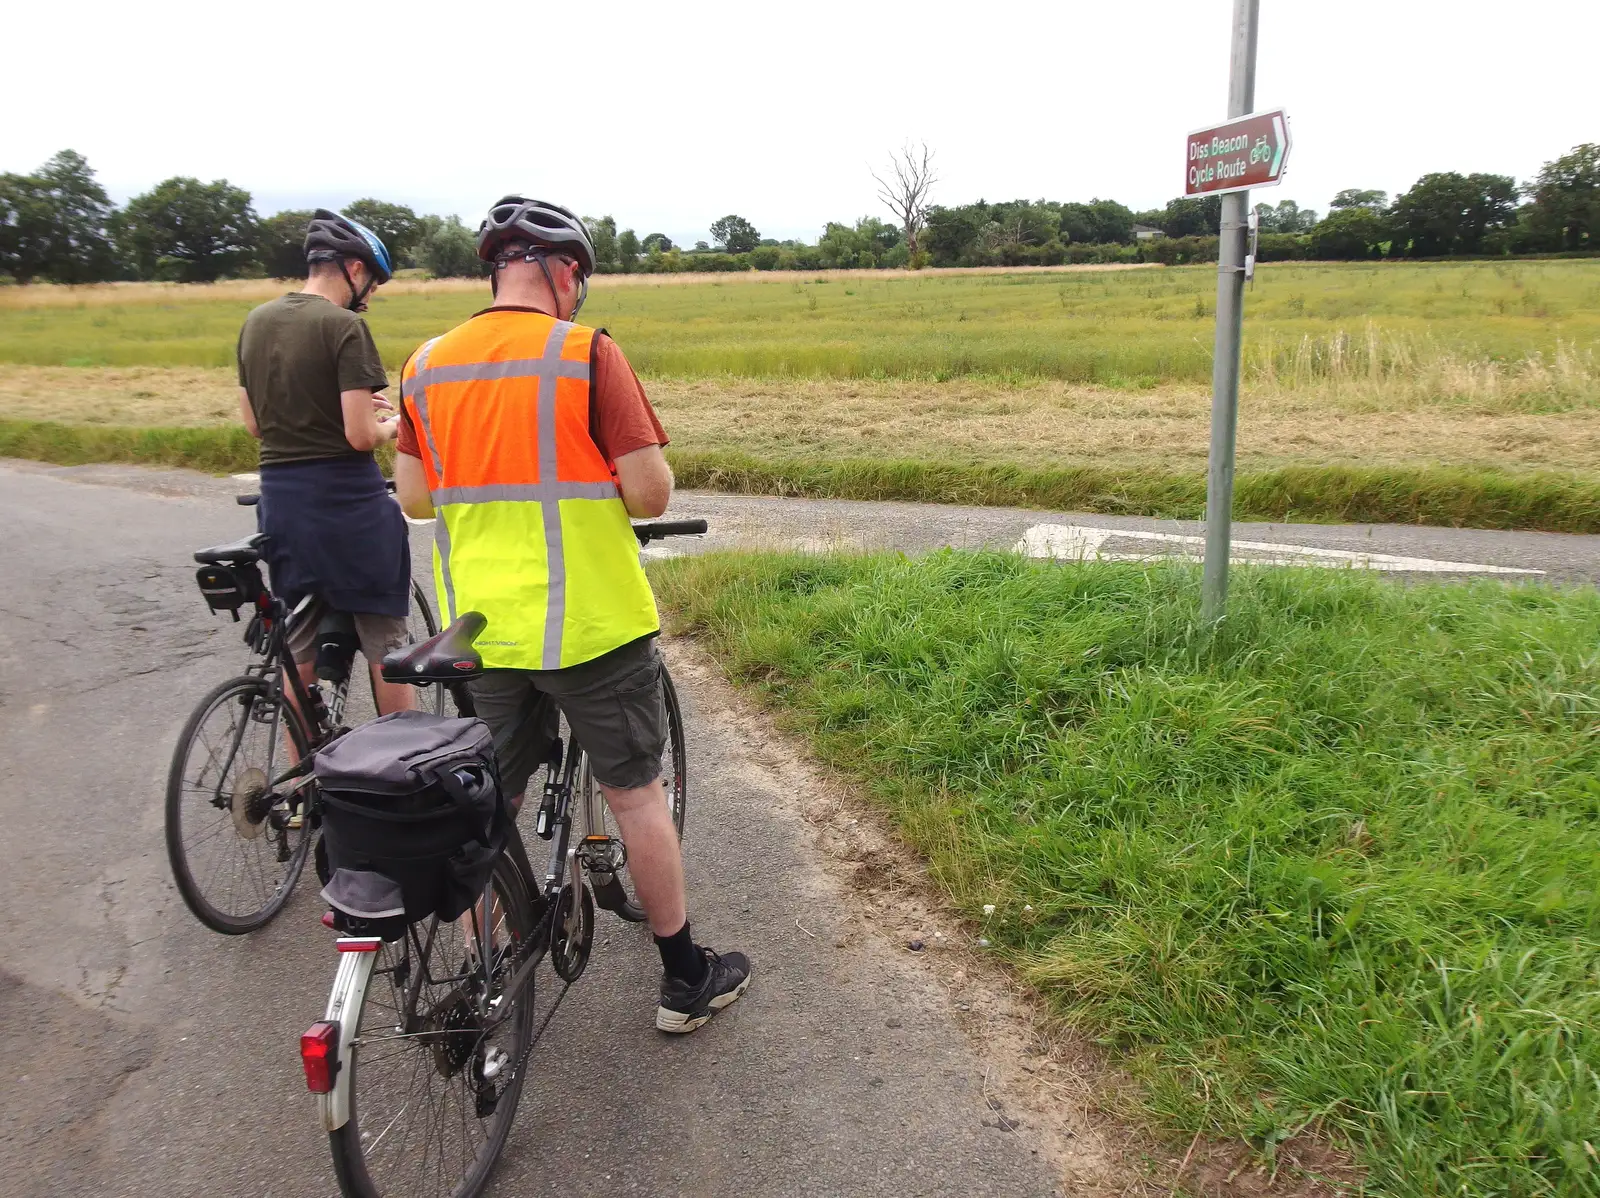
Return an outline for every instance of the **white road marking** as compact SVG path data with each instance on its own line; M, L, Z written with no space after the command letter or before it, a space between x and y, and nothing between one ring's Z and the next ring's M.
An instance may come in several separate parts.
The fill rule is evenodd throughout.
M1075 525L1041 524L1028 528L1014 550L1029 557L1064 560L1129 561L1153 562L1178 557L1199 560L1201 553L1194 551L1204 546L1204 537L1140 530L1099 528ZM1250 565L1337 567L1396 572L1543 575L1541 570L1274 543L1235 540L1232 548L1266 556L1233 557L1233 564ZM1137 553L1104 551L1101 547L1110 539L1133 539L1177 547L1167 552Z

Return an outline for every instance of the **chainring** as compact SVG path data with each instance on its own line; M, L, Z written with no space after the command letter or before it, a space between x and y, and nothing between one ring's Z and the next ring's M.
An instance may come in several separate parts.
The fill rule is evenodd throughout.
M551 927L550 955L552 967L558 976L569 983L577 981L584 971L591 953L594 923L594 903L589 887L581 882L577 889L569 882L560 892ZM574 894L582 895L574 918Z

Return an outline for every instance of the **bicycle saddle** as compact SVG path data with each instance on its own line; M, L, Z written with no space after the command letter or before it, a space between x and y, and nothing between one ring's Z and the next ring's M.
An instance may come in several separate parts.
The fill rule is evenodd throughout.
M387 654L382 661L382 675L385 681L418 684L451 683L480 675L484 671L481 657L472 644L485 628L487 620L483 614L473 611L464 613L441 632L424 641Z
M197 551L193 555L196 561L203 564L234 564L241 565L255 562L261 559L263 546L267 540L266 534L255 533L234 542Z

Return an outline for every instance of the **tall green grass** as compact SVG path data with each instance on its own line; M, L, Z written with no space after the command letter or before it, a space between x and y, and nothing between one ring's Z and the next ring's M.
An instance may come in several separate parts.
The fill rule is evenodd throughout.
M856 778L927 856L932 877L1067 1019L1112 1047L1143 1082L1151 1109L1180 1128L1248 1136L1262 1151L1309 1127L1346 1142L1369 1169L1370 1192L1398 1196L1600 1195L1600 595L1491 584L1399 587L1366 576L1314 571L1238 571L1227 621L1214 637L1196 629L1198 576L1182 567L1038 566L1012 556L945 553L925 558L704 557L656 565L657 591L735 676L759 686L827 760Z
M1215 286L1214 267L1061 274L890 276L863 279L781 275L686 284L597 287L584 318L611 329L642 373L672 377L1051 378L1122 385L1209 380ZM1374 323L1388 343L1453 361L1514 362L1535 354L1551 360L1563 344L1587 354L1600 336L1600 260L1533 263L1266 265L1246 300L1246 351L1253 368L1292 375L1294 357L1315 363L1329 354L1304 352L1305 344L1334 346ZM253 302L234 298L162 298L143 302L4 307L0 312L0 361L37 365L165 365L230 366L239 326ZM368 318L384 358L392 370L420 343L489 303L483 291L377 297Z
M985 505L1183 518L1204 517L1206 477L1153 470L1080 467L1050 471L912 461L837 460L773 461L727 452L667 452L680 487L748 494ZM1452 468L1354 468L1339 466L1305 466L1242 474L1235 478L1235 519L1402 523L1583 533L1600 532L1600 483L1554 471L1516 473ZM199 469L219 473L255 470L259 446L241 427L153 428L0 420L0 455L71 465L116 462Z

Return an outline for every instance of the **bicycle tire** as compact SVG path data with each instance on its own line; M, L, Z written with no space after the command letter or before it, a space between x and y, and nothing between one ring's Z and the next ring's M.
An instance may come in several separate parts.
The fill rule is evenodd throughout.
M427 1111L409 1092L402 1103L392 1094L379 1099L368 1089L366 1104L379 1110L375 1120L384 1130L365 1144L361 1130L363 1055L370 1052L369 1070L388 1060L401 1060L394 1076L408 1076L413 1088L418 1081L429 1083L441 1070L441 1056L452 1051L448 1038L432 1045L421 1035L400 1035L385 1045L384 1032L407 1018L402 1008L381 1005L384 995L393 998L402 987L392 982L387 990L377 982L377 969L396 955L398 942L386 945L356 1014L356 1042L343 1068L350 1069L350 1120L329 1135L334 1168L342 1193L349 1198L410 1198L423 1192L455 1198L475 1198L487 1185L508 1138L527 1075L526 1048L532 1036L535 1013L533 976L513 1000L518 1009L506 1018L506 1025L515 1025L512 1043L507 1050L515 1070L490 1117L494 1122L459 1183L448 1189L398 1189L389 1174L399 1172L410 1143L412 1123L402 1123L414 1109L420 1121ZM508 852L496 860L492 877L515 933L528 952L539 951L532 939L543 929L535 915L524 874ZM421 1167L426 1170L432 1152L436 1170L449 1153L442 1141L424 1136ZM443 1137L456 1125L441 1117L425 1130L434 1137ZM385 1156L377 1171L390 1184L379 1186L368 1153L381 1148ZM471 1123L464 1107L460 1121L464 1138ZM438 1017L437 1007L429 1016L416 1015L424 1022ZM439 923L440 933L459 926ZM457 1063L458 1078L468 1071ZM407 1053L423 1054L414 1061Z
M680 704L668 670L663 662L662 671L662 688L667 720L667 754L664 764L663 776L667 782L668 804L681 843L686 815L687 795L686 751ZM611 912L628 923L644 923L648 917L638 900L625 866L614 875L616 884L621 887L620 900L607 907ZM579 769L578 784L582 794L594 785L586 754ZM609 814L602 799L597 802L606 826L602 829L590 829L615 834L610 827Z
M252 861L256 869L258 906L225 910L210 883L216 876L215 867L207 872L207 886L196 877L191 842L186 841L185 826L201 822L186 816L185 798L190 789L203 794L208 787L186 780L186 765L209 717L236 696L242 711L242 726L224 769L230 769L252 724L267 728L269 737L278 735L280 727L287 727L296 755L306 752L305 735L291 707L280 698L277 718L267 724L255 718L255 705L269 697L269 686L259 677L242 675L221 682L201 699L184 725L169 768L165 804L165 841L173 877L186 906L202 924L222 934L241 935L262 927L283 909L303 870L314 835L309 822L296 830L277 832L268 824L250 838L241 833L235 813L239 795L225 809L208 800L218 814L207 819L216 827L200 840L221 837L221 843L237 849L237 861ZM261 855L268 849L277 856L276 843L294 837L287 860L264 862ZM253 767L259 775L248 784L252 789L266 784L266 773L258 767ZM190 804L196 816L204 814L203 808ZM226 780L217 780L215 789L220 792Z

